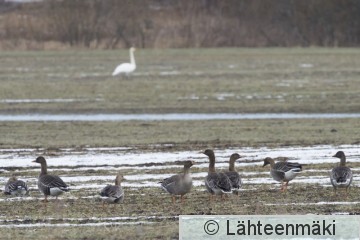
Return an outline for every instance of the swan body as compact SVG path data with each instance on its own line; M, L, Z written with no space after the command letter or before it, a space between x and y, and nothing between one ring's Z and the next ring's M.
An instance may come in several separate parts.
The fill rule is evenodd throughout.
M115 76L121 74L129 75L131 73L135 71L136 67L136 65L134 55L134 51L137 50L133 47L131 47L129 51L130 53L130 63L123 63L117 66L114 71L113 70L112 76Z

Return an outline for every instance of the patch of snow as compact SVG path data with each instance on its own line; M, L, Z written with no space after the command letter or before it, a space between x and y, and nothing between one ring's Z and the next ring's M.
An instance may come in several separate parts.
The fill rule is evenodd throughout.
M315 65L308 63L303 63L299 65L299 67L304 68L311 68Z
M13 104L26 103L68 103L79 102L98 101L104 101L104 99L103 98L87 99L75 99L71 98L67 99L63 99L59 98L61 99L0 99L0 103L9 103Z

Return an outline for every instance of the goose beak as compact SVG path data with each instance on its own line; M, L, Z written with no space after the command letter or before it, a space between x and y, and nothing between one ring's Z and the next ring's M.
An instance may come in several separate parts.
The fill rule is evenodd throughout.
M331 156L334 157L336 157L336 155Z
M36 160L31 161L34 162L36 163Z

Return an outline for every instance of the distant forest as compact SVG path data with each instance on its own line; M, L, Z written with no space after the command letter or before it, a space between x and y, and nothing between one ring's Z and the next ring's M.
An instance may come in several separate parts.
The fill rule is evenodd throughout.
M133 45L143 48L177 48L200 47L290 47L294 46L355 47L360 46L360 0L46 0L27 3L17 3L0 0L0 49L58 49L70 47L96 48L107 49L128 47Z

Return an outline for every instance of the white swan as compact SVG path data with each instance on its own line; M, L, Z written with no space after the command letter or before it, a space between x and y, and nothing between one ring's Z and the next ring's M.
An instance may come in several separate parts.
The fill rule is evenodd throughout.
M124 74L128 75L128 74L133 72L136 68L136 65L134 55L134 51L137 50L133 47L132 46L129 50L130 54L130 63L123 63L117 66L112 74L112 76L116 76L116 75L124 73Z

